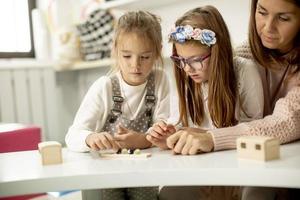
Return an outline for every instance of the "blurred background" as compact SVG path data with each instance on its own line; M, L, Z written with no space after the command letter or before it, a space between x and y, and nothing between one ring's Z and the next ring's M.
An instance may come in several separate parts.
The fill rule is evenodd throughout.
M1 26L0 37L0 123L12 123L33 124L41 127L43 140L54 140L64 143L64 138L68 128L71 124L82 99L90 85L99 77L107 73L112 62L109 56L112 31L114 21L123 13L130 10L147 10L160 16L162 20L163 36L163 49L166 70L173 71L169 58L171 54L171 45L167 43L167 34L172 27L176 19L189 9L205 5L213 5L218 8L227 23L231 36L233 47L246 40L250 7L249 0L148 0L41 0L0 0L0 22ZM168 73L171 83L173 83L172 73Z

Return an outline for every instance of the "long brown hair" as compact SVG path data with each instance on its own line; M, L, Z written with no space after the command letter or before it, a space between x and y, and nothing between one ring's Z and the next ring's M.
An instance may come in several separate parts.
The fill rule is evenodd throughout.
M300 32L298 32L294 41L294 48L289 52L283 56L279 56L277 50L267 49L269 48L264 47L258 34L256 27L255 15L257 7L257 4L258 0L252 0L251 6L251 10L249 26L249 42L252 54L254 59L261 65L266 68L270 68L272 67L274 63L279 63L286 62L291 65L293 65L293 69L292 72L299 72L300 70ZM300 0L287 0L292 3L293 3L298 7L300 7Z
M190 25L194 28L207 29L214 31L216 35L217 41L211 48L211 55L209 65L209 71L210 77L208 81L208 108L213 124L217 127L226 127L236 124L235 113L235 109L237 98L237 86L236 79L233 67L233 55L229 32L225 23L221 15L215 7L211 6L206 6L193 9L187 12L176 21L175 25L178 26ZM179 99L179 107L180 113L179 120L184 126L188 126L188 114L189 114L194 124L201 125L204 118L204 103L202 99L201 84L195 82L187 76L183 69L179 69L174 64L174 69ZM185 42L192 45L202 45L199 41L191 40ZM173 44L173 53L176 54L175 41L171 41Z
M137 34L142 38L149 40L151 45L152 43L156 58L156 66L163 66L162 49L162 34L160 22L162 20L158 16L146 11L129 11L122 15L115 26L114 33L113 44L112 46L111 57L115 59L117 63L115 67L118 66L118 57L117 51L120 39L121 36L125 33L133 33ZM115 71L118 69L114 69L111 71Z

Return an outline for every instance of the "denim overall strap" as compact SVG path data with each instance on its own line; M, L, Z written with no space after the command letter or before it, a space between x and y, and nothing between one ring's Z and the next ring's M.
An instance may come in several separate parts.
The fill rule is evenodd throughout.
M120 86L119 81L116 75L112 77L111 76L112 90L112 95L113 107L111 111L111 116L110 121L111 123L116 120L116 118L122 114L122 104L124 100L124 99L121 95Z
M151 72L148 79L147 86L146 84L147 93L145 97L146 113L147 116L150 117L152 116L152 111L156 101L155 92L155 76L153 72Z
M146 86L146 94L144 98L144 104L139 112L134 119L130 119L123 115L122 110L122 104L125 100L120 94L120 87L118 79L116 81L113 77L112 80L113 91L112 92L114 104L112 109L108 116L102 131L106 131L114 135L117 130L116 128L118 124L122 125L126 128L139 132L143 133L147 131L150 126L152 126L152 121L153 109L155 105L156 99L154 95L155 91L155 80L154 73L152 73L148 76L148 80Z

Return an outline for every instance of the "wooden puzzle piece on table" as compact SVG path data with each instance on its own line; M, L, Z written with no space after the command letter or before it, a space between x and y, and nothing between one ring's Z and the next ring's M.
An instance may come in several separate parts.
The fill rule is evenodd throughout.
M279 159L280 157L280 144L279 139L265 136L244 136L237 139L237 150L238 158L249 159L259 160L264 161Z
M151 156L151 153L143 153L138 149L133 150L131 149L119 149L117 152L115 151L110 150L106 151L99 151L99 154L100 158L107 159L145 159Z
M38 144L38 148L41 155L42 163L43 165L60 164L63 162L62 155L62 146L59 142L53 141L48 141L46 142L42 142Z

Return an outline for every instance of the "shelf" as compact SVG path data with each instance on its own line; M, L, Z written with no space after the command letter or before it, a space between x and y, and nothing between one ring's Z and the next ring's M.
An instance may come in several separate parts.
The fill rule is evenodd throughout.
M107 67L111 66L112 63L113 65L113 60L108 58L104 59L95 61L82 61L76 62L72 64L68 63L62 64L63 63L58 64L57 62L48 60L25 59L0 59L0 70L22 69L37 68L54 68L55 71L66 71L81 70L94 68L103 67Z
M68 71L72 71L89 69L96 68L107 67L111 67L112 64L114 64L114 60L109 58L107 58L105 59L93 61L83 61L75 62L75 63L70 65L70 66L65 67L61 67L57 66L55 67L55 71L59 72ZM165 65L171 63L171 58L170 60L169 56L163 56L164 63Z
M53 61L43 61L32 59L22 59L4 60L0 60L0 70L22 69L35 68L53 68L56 72L72 71L90 69L94 68L109 67L114 63L114 59L106 58L104 59L93 61L82 61L76 62L72 64L67 64L67 63L63 65ZM168 58L170 57L163 57L164 61L164 62L168 63L170 59Z
M112 9L110 8L118 9L122 9L130 10L141 9L141 10L145 9L156 8L162 6L170 5L170 4L182 1L183 0L111 0L113 1L109 1L98 4L100 5L96 8L107 9Z
M94 61L81 61L73 63L70 67L58 67L60 66L55 67L56 69L56 71L66 71L81 70L94 68L105 67L109 67L113 64L113 60L109 58L107 58L103 59Z
M47 60L37 60L33 58L14 58L10 59L0 59L0 69L3 70L21 69L36 68L49 68L53 67L53 61Z

